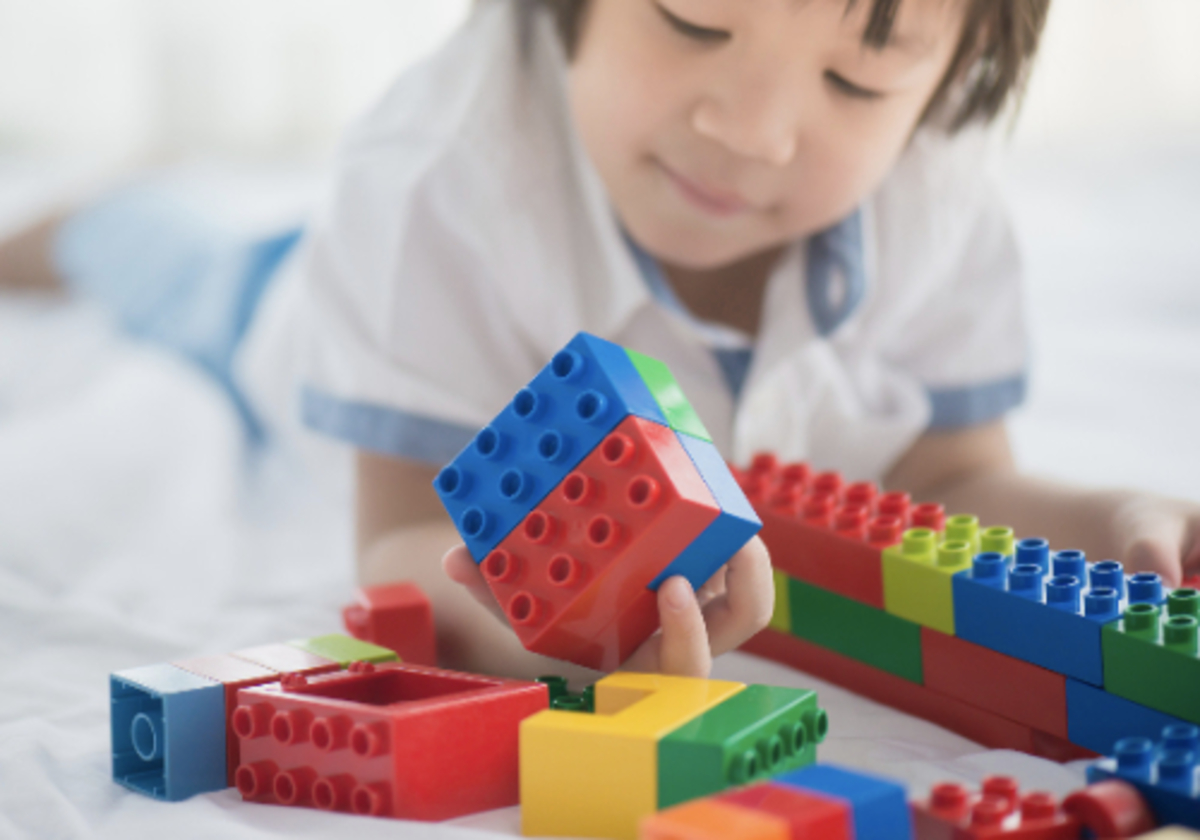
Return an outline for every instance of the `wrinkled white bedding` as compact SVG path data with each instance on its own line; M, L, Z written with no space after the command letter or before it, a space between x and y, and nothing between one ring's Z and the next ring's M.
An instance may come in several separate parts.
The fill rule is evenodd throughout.
M143 836L261 838L272 836L445 837L507 836L519 833L516 808L433 826L372 820L242 803L230 790L168 805L130 793L109 781L107 675L111 670L338 629L338 608L353 588L348 519L341 499L306 480L299 466L276 454L246 462L233 415L216 389L181 362L120 339L97 311L0 298L0 837ZM1196 424L1200 405L1200 152L1106 155L1023 155L1013 166L1011 193L1029 260L1036 366L1031 402L1012 424L1019 455L1025 468L1081 482L1128 484L1200 499ZM754 657L730 655L718 664L717 675L747 681L817 686L833 723L822 757L902 776L918 791L944 776L975 780L989 772L1013 772L1026 784L1063 792L1079 782L1081 770L1007 752L987 751L942 730ZM87 177L71 167L0 160L0 231L8 229ZM285 178L271 178L255 188L304 194Z

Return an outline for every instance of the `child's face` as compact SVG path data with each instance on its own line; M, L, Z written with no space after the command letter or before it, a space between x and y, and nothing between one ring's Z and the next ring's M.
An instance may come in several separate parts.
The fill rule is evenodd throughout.
M627 231L646 249L666 263L698 269L714 268L822 229L847 215L880 183L897 159L944 74L959 40L962 10L957 0L908 0L900 6L890 44L880 51L863 45L862 36L872 2L861 0L848 8L845 0L590 0L569 79L572 108L583 142Z

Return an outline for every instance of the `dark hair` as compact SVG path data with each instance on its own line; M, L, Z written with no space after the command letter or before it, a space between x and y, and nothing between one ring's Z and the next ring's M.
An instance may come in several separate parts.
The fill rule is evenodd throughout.
M922 121L948 104L952 96L954 112L948 115L949 131L955 131L973 121L991 121L1001 112L1010 98L1019 98L1023 92L1049 9L1050 0L965 0L967 7L961 36L947 71L927 106ZM568 54L573 54L578 40L587 0L534 0L552 12ZM903 0L871 0L872 6L863 37L864 44L875 49L882 49L890 39L896 15ZM847 9L852 8L860 0L847 0Z

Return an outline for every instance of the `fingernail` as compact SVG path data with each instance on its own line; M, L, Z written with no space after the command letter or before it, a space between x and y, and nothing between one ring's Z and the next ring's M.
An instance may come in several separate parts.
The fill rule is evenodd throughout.
M689 597L692 593L690 585L684 577L671 578L667 583L669 587L666 594L666 601L668 606L675 611L683 611L688 605ZM675 581L681 581L677 584Z

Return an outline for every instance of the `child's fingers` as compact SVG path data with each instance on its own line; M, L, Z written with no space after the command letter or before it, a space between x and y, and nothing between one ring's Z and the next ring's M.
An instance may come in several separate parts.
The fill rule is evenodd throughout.
M769 554L761 539L755 536L728 562L726 576L726 592L706 604L703 609L704 619L707 625L712 657L716 657L739 646L769 623L774 607L774 587Z
M665 674L706 678L710 675L712 660L709 638L701 608L689 583L685 577L677 576L666 580L658 589L658 604L662 631L658 641L659 664L657 670Z
M1183 555L1190 548L1184 544L1189 530L1187 518L1175 510L1139 499L1119 511L1117 519L1118 527L1125 537L1121 559L1129 572L1158 572L1168 586L1177 586L1182 579Z
M490 610L498 619L507 624L507 618L487 585L479 568L464 545L458 545L446 552L442 560L443 569L450 579L466 588L475 599Z

